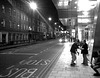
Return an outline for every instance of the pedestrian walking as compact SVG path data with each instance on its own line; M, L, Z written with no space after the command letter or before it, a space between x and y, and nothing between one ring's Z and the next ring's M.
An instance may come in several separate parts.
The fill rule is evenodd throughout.
M75 41L72 45L70 50L72 58L71 65L71 66L75 66L76 65L75 60L76 62L76 56L77 50L79 47L79 40L75 40Z
M88 66L88 60L87 56L88 52L88 43L87 45L86 40L84 40L83 43L82 47L80 48L81 50L82 55L83 53L83 63L81 64Z

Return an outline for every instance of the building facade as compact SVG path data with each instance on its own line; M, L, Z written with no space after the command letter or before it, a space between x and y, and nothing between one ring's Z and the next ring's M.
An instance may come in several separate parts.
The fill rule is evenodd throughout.
M49 27L41 18L38 13L32 11L32 9L26 4L20 0L0 0L0 44L15 44L22 43L39 40L43 40L45 38L46 40L46 33L49 31L46 29L50 29L47 27Z

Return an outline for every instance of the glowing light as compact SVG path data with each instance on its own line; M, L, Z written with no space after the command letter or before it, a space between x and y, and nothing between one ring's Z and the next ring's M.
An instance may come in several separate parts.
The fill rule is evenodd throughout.
M53 19L50 17L47 19L50 21Z
M54 24L57 25L56 21Z
M94 1L84 0L79 0L78 5L78 10L81 11L89 11L89 10L94 8L97 2L98 1Z
M58 6L62 6L63 4L63 2L59 2L58 5Z
M32 30L31 26L30 28L29 26L29 30Z
M59 39L59 42L62 42L62 39Z
M83 19L79 18L78 21L78 23L89 23L90 21L90 19Z
M77 4L77 1L74 3Z
M90 12L86 11L82 13L85 15L86 17L89 13Z
M29 4L32 9L35 10L37 9L37 6L35 2L32 2Z

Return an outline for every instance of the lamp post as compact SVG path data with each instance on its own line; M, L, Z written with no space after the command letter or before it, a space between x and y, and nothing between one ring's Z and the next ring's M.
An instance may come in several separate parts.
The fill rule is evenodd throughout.
M33 37L32 30L32 26L33 22L32 24L33 19L32 21L33 16L32 15L34 14L32 14L34 10L38 9L37 8L37 4L34 2L30 2L29 5L32 10L31 13L31 18L30 16L31 20L31 23L29 29L29 42L34 39L32 39Z
M32 10L36 10L36 11L45 22L46 22L48 26L51 26L48 22L41 14L37 8L37 4L34 2L30 2L29 4ZM50 21L53 19L50 17L47 19Z

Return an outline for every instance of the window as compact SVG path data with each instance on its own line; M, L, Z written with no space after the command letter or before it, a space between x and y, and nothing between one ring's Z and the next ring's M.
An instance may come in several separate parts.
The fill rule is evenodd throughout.
M11 17L11 8L9 8L9 11Z
M4 18L2 22L3 26L4 28L5 26L5 20Z
M24 21L26 18L25 14L23 17Z
M23 20L23 14L21 14L21 20Z
M27 16L27 20L28 22L28 18Z
M68 5L68 0L59 0L58 5L59 8L66 8Z
M2 5L2 13L5 13L5 7L6 6Z
M15 19L16 15L16 12L14 8L13 12L13 16Z
M10 20L9 22L10 24L10 28L12 28L12 24Z
M26 27L25 28L25 23L24 26L24 31Z

